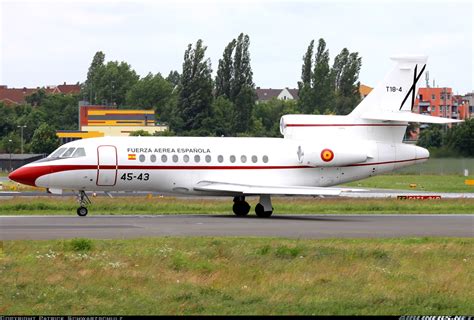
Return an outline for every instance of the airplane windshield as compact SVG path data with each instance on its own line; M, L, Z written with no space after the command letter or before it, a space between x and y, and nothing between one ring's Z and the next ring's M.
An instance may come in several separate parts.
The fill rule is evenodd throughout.
M58 149L52 153L49 157L50 158L59 158L59 156L67 149L63 147L62 147Z
M81 157L86 156L86 154L84 148L77 148L73 154L72 155L73 158Z
M63 154L62 154L61 158L64 158L71 157L71 156L75 150L77 148L70 148Z

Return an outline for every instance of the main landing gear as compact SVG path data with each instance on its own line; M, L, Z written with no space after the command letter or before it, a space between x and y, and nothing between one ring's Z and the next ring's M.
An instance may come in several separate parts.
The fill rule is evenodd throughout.
M261 195L259 203L255 207L255 212L257 216L263 218L267 218L271 216L273 212L273 208L271 203L271 199L270 195ZM237 216L242 217L247 216L250 210L250 205L245 200L245 196L234 197L233 213Z
M88 209L85 207L90 204L91 204L91 202L85 191L79 191L79 193L77 197L78 203L79 201L80 206L77 210L77 214L82 217L87 215L88 213Z

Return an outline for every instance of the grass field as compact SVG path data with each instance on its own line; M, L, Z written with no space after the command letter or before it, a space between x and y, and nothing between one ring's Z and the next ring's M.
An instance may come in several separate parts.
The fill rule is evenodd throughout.
M474 176L466 177L458 175L411 175L384 175L376 176L366 179L346 184L347 186L369 188L394 189L398 189L440 192L474 192L474 186L465 184L465 180L470 179L474 179ZM415 188L410 187L411 184L416 184Z
M374 240L300 240L249 238L158 238L129 240L88 240L84 239L45 241L4 241L4 252L0 260L0 275L2 282L0 293L0 314L6 314L202 314L414 314L419 315L474 314L472 283L474 279L474 239L417 238Z
M474 199L410 200L384 199L359 199L337 198L327 199L309 198L275 197L273 200L274 214L389 214L393 213L402 214L429 214L474 213ZM88 206L90 215L110 214L114 215L133 214L232 214L232 198L217 199L156 197L152 198L142 197L117 197L113 199L101 197L92 199L93 204ZM0 201L0 215L53 215L64 214L75 215L78 204L74 198L62 197L49 198L39 197L37 198L16 198ZM250 204L254 206L258 201L256 197L248 199Z

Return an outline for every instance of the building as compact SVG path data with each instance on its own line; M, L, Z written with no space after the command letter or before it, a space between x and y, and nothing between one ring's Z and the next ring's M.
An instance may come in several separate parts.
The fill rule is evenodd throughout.
M9 88L5 85L0 85L0 101L7 105L17 105L26 103L26 97L36 92L41 89L45 90L46 93L53 94L80 94L80 84L66 84L65 82L61 85L53 86L49 86L33 88Z
M362 100L363 99L373 90L373 88L363 84L360 84L359 88L359 92Z
M291 89L287 88L281 89L271 89L273 88L263 89L257 86L256 90L257 98L257 103L260 102L265 102L273 99L284 100L298 100L298 89Z
M445 87L443 88L433 88L430 87L426 88L419 88L413 109L413 112L421 114L434 116L447 118L464 120L470 118L469 107L469 103L459 96L454 96L452 92L452 88Z
M95 137L112 136L128 136L135 131L145 131L151 134L168 130L168 125L157 124L155 120L155 112L152 110L137 110L133 109L129 110L117 109L117 106L89 105L80 103L79 108L79 131L61 130L57 131L57 135L60 139L62 144L64 143L79 139Z

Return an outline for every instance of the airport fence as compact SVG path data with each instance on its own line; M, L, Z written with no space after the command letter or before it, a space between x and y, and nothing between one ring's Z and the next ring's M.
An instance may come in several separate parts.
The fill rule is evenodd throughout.
M422 174L453 175L465 175L465 170L467 170L467 174L471 176L474 175L474 158L432 158L424 163L401 169L393 172L393 174Z

